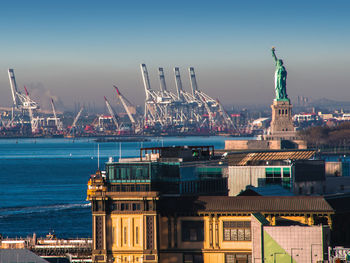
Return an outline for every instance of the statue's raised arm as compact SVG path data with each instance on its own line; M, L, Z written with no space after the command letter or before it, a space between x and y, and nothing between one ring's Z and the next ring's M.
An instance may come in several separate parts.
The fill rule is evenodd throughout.
M275 47L273 47L271 48L272 54L272 55L276 63L277 63L278 59L275 53Z
M278 59L275 53L275 49L273 46L271 50L272 51L272 55L275 61L276 68L275 71L275 84L276 100L288 100L288 97L286 91L286 86L287 72L284 66L283 67L283 63L282 59Z

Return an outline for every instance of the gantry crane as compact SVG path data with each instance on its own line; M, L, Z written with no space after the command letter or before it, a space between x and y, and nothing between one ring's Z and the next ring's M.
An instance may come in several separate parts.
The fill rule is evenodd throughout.
M29 113L31 128L31 130L33 134L38 132L38 119L33 117L33 111L32 107L28 106L28 108L27 108ZM27 100L27 105L30 105L31 99L30 100L28 89L27 91L26 86L24 86L25 91Z
M13 107L20 110L28 110L29 112L29 109L34 110L39 109L39 108L38 104L27 96L23 95L19 90L18 92L14 71L13 69L8 69L8 74L10 83L11 91L13 102Z

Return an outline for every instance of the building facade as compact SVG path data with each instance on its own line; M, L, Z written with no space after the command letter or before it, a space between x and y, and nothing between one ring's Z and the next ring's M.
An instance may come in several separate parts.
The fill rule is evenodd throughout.
M331 215L335 212L322 197L227 197L227 179L224 175L225 167L220 159L216 159L211 147L189 147L175 149L176 157L169 148L152 149L151 153L156 155L156 158L146 158L142 156L136 161L126 160L106 163L106 173L98 172L88 182L88 199L92 204L93 232L93 262L193 262L197 263L208 262L254 262L252 238L251 217L253 213L261 213L273 226L281 220L293 221L305 225L332 225Z

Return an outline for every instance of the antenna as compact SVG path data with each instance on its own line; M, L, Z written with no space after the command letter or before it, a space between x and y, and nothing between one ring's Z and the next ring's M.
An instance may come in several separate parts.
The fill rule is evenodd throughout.
M119 142L119 162L121 158L122 157L122 153L121 142Z
M99 156L99 145L98 143L97 155L98 159L97 157L98 161L98 171L100 167Z

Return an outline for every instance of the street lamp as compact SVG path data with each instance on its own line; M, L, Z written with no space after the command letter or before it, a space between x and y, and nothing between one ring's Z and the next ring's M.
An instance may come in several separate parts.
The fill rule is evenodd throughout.
M303 248L291 248L291 263L293 262L293 250L303 250ZM298 256L297 254L296 256Z

